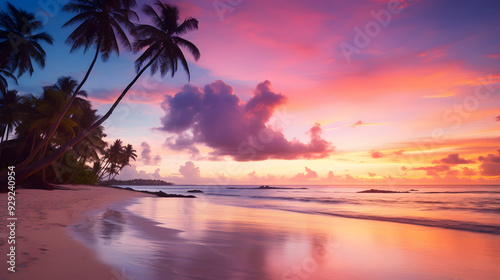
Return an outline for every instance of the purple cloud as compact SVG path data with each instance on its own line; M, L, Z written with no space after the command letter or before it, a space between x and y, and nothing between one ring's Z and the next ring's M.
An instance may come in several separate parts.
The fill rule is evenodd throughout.
M321 137L322 130L319 124L315 124L308 132L310 139L309 143L303 143L296 140L287 140L281 131L267 124L275 112L275 108L286 103L286 96L271 91L271 84L268 80L259 84L254 91L254 96L246 102L242 102L230 85L219 80L207 85L202 90L198 87L189 85L184 86L181 91L173 96L167 96L162 104L165 114L161 119L162 126L160 130L178 134L175 136L167 138L166 145L171 148L179 150L184 149L197 152L196 144L203 144L213 149L210 154L211 158L219 158L223 156L230 156L239 161L254 161L272 159L324 158L334 151L332 144Z
M186 150L190 151L193 155L199 153L199 150L196 148L194 140L190 136L185 133L180 133L175 137L176 136L167 137L165 144L168 147L173 150L179 151L180 150Z
M153 157L151 154L152 153L150 145L146 142L142 142L141 145L142 149L143 149L141 153L141 157L145 165L157 165L161 162L161 158L162 159L160 155L157 155Z
M434 159L433 164L448 164L453 165L462 164L466 164L475 163L475 161L473 160L469 160L462 158L460 158L458 153L451 153L453 154L449 154L446 158L439 159L441 160L435 160Z

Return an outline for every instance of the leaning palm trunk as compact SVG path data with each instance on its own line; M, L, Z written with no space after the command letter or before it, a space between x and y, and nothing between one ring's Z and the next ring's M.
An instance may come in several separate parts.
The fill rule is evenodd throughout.
M76 144L85 138L92 131L101 125L105 121L106 121L123 98L130 89L144 72L159 56L161 52L160 50L155 56L144 68L140 70L133 80L132 80L112 106L104 116L88 128L84 130L79 134L65 144L60 147L52 153L46 157L39 161L33 163L21 169L16 168L17 171L16 176L16 180L20 182L37 172L49 166L53 162L55 161ZM0 174L3 179L7 174L7 169Z
M95 176L93 178L93 182L98 182L99 180L105 172L106 169L108 164L108 163L109 160L107 158L105 163L104 161L102 165L101 163L101 166L96 172Z

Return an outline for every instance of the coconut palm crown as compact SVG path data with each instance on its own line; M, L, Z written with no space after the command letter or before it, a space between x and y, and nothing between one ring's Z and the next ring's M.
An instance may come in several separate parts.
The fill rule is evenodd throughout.
M158 1L153 5L159 9L159 13L150 5L145 5L142 11L151 18L154 26L150 25L137 25L137 36L134 45L135 51L145 50L136 61L136 70L139 71L142 65L148 62L152 62L150 67L152 75L160 69L160 74L163 76L170 71L173 77L178 68L178 61L181 63L188 76L188 81L190 78L190 73L188 64L184 55L180 47L187 49L197 61L200 57L200 51L194 44L187 40L179 37L190 31L198 29L198 20L194 18L189 17L179 24L180 17L178 8Z

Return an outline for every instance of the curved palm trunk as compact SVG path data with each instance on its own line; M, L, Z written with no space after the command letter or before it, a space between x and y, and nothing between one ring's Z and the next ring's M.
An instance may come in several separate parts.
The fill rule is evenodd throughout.
M106 120L107 120L117 106L129 90L144 72L159 56L161 52L158 52L152 60L142 69L138 73L134 79L129 84L122 93L105 115L95 123L65 144L60 147L54 152L43 159L29 165L24 168L20 169L16 168L16 170L20 170L16 174L16 179L20 182L27 178L29 176L41 170L49 165L60 157L67 151L76 144L87 136L90 132L98 127ZM0 173L0 177L5 177L8 171L6 170Z
M28 165L34 158L36 154L45 145L49 142L53 135L56 131L59 125L66 113L69 109L73 102L76 98L78 93L88 78L98 58L99 52L100 38L96 47L96 52L92 62L88 69L84 78L75 90L73 94L56 121L52 125L45 137L40 144L37 145L37 146L22 163L16 165L16 169L20 169Z
M103 165L102 163L100 169L97 170L95 176L93 177L93 181L96 182L101 178L105 171L105 170L107 167L109 159L106 159L105 163L103 160Z

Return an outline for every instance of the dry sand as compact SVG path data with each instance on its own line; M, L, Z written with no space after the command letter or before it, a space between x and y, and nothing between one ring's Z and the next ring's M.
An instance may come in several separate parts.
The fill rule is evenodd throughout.
M142 193L105 187L82 185L65 185L61 188L52 191L28 189L18 189L16 197L16 248L16 273L8 272L7 256L11 245L7 244L8 228L7 194L0 194L0 270L0 279L21 279L25 280L38 279L65 280L67 279L98 280L116 279L116 271L99 261L95 253L79 242L70 237L67 227L83 219L83 212L105 209L111 203L136 197L151 196Z

